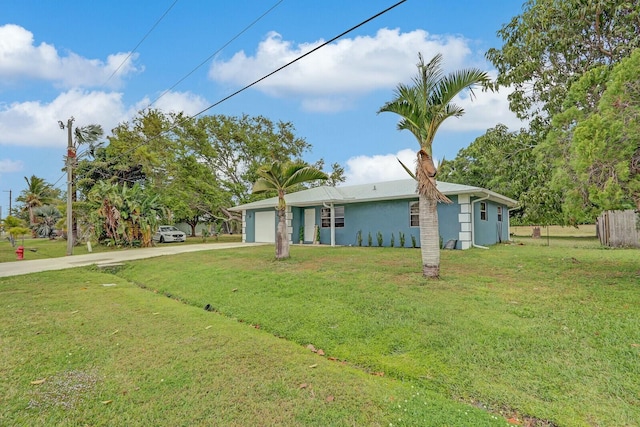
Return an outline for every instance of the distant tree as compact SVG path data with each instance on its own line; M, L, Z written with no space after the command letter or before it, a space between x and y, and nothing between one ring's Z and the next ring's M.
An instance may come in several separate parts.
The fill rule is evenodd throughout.
M420 233L422 253L423 276L427 278L438 278L440 269L440 242L438 225L437 202L451 202L448 198L438 191L436 181L437 171L433 161L432 146L438 129L445 120L451 117L461 117L465 111L453 103L455 96L467 89L471 89L478 84L485 85L489 84L488 74L476 68L459 70L444 76L442 68L442 55L438 54L426 64L419 54L418 73L413 79L413 85L398 84L393 99L380 108L379 112L392 112L401 116L398 126L398 130L408 130L417 138L420 148L417 154L417 166L415 176L418 183Z
M289 241L287 237L286 224L286 206L285 195L287 191L299 184L306 182L329 178L326 174L315 168L302 163L283 163L275 161L270 166L266 166L257 170L258 178L253 187L253 192L258 193L270 191L276 191L278 196L278 204L276 209L278 214L278 225L276 239L276 259L282 259L290 257L289 248Z
M9 234L9 240L12 246L14 247L16 243L16 239L30 232L30 228L26 227L24 221L16 217L8 215L4 220L4 226L6 230Z

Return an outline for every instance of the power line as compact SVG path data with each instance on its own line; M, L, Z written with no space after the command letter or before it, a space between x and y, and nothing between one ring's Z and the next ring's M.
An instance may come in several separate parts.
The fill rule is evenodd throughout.
M249 84L227 96L212 104L206 108L195 114L190 116L186 116L182 121L183 122L196 117L216 106L217 106L271 76L327 45L341 38L347 34L377 18L395 8L408 0L402 0L376 14L354 26L334 37L326 42L303 54L293 60L271 72ZM182 122L170 126L167 130L161 132L157 135L149 138L146 141L132 147L128 150L109 160L109 163L116 161L132 152L136 149L153 140L156 139L178 127Z
M105 82L104 85L106 85L111 79L121 68L133 54L137 49L153 31L175 5L179 0L175 0L163 14L148 31L133 49L129 53L127 56L121 63L113 72Z
M273 75L325 46L341 38L345 35L364 25L407 1L408 0L402 0L354 26L340 34L300 56L253 82L227 96L192 116L191 118L196 117L212 108L233 97Z
M247 26L227 42L198 65L168 89L164 91L147 106L147 108L151 107L152 105L169 92L181 83L190 76L201 67L211 60L211 59L243 34L249 29L253 26L277 7L283 0L279 0L270 8Z

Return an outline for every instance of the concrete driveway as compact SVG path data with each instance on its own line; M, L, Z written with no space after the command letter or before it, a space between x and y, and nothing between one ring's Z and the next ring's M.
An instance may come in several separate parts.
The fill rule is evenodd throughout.
M263 245L263 243L213 243L209 244L196 244L190 245L166 244L155 247L108 252L83 255L75 255L57 258L34 260L26 260L4 263L0 263L0 277L4 277L20 275L44 271L65 269L91 265L104 265L115 264L133 260L207 250L214 250Z

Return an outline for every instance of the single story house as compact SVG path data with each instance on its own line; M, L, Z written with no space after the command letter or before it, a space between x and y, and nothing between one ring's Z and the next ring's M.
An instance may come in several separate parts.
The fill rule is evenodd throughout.
M287 231L290 242L297 243L301 240L305 243L312 243L319 236L320 243L335 245L357 245L360 240L363 246L367 246L371 234L374 247L378 245L378 235L382 236L383 246L400 245L400 235L404 236L404 247L420 246L418 203L415 179L407 179L385 182L337 187L321 186L285 195L286 205ZM462 249L494 244L509 239L509 210L517 206L515 200L482 188L438 181L438 189L452 200L453 204L438 204L439 230L442 245L449 243L451 248ZM278 198L274 197L234 207L229 210L242 212L242 242L275 242L277 219L276 209Z

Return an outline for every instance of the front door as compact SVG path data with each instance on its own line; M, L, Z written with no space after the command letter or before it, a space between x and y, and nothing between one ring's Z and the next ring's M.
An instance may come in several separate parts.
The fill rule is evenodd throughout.
M305 209L304 214L304 241L309 242L313 241L314 237L315 225L315 214L316 212L314 208L309 209Z

